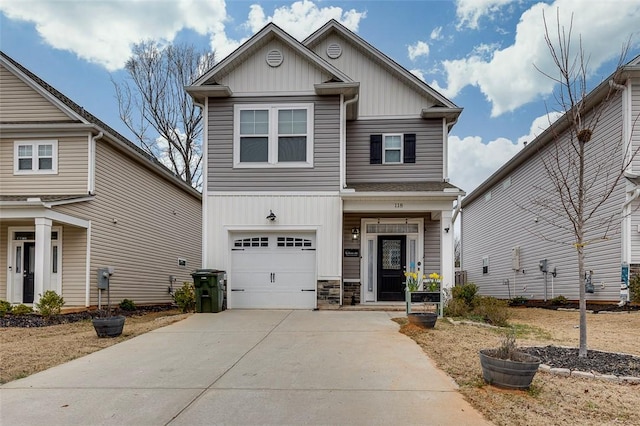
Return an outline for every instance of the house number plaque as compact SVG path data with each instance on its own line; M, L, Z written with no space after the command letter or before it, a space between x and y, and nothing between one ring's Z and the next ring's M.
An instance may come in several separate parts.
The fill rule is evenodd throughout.
M394 203L394 208L403 208L403 203Z
M360 250L358 249L344 249L344 257L360 257Z

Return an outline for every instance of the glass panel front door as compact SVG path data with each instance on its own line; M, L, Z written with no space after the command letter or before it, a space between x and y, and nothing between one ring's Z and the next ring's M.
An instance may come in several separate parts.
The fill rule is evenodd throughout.
M378 301L400 301L404 300L404 286L405 279L404 275L406 262L406 236L403 235L399 236L378 236Z

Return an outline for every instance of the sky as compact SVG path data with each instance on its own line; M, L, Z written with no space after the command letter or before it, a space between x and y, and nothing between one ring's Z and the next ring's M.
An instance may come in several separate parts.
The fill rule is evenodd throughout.
M222 59L269 22L273 22L300 41L331 19L335 19L423 80L464 110L449 136L449 173L451 182L469 193L547 127L558 111L553 94L558 87L540 71L553 72L554 68L544 38L544 15L552 31L558 26L572 27L573 42L580 40L588 60L588 86L593 88L614 71L625 43L631 43L627 61L640 54L640 0L551 0L535 2L525 0L355 1L308 0L292 1L153 0L0 0L0 49L90 112L132 140L133 136L120 120L112 80L121 81L126 75L123 69L133 43L152 38L162 43L185 42L216 51L217 61Z

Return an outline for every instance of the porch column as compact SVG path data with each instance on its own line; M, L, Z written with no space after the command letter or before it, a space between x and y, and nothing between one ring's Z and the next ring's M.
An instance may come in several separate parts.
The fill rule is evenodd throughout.
M440 252L441 261L442 288L452 288L454 284L454 277L455 273L454 264L454 230L452 224L452 211L450 209L441 211L440 225L441 245L441 254Z
M41 294L50 287L51 275L51 232L52 220L44 218L35 218L35 255L34 286L34 304L39 301Z

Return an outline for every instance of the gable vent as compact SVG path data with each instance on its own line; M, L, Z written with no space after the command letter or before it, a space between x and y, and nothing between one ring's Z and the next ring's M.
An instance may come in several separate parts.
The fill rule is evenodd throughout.
M334 59L335 59L341 56L342 52L342 50L341 46L337 43L331 43L327 48L327 54L329 58Z
M283 61L283 56L282 52L276 49L272 49L267 53L266 57L266 61L269 66L273 67L277 67L281 65Z

